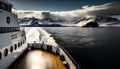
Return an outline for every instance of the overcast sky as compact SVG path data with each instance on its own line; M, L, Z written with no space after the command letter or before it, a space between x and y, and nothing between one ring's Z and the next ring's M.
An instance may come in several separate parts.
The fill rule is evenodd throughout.
M14 0L12 1L15 6L17 9L18 10L29 10L44 11L68 11L73 10L80 9L84 6L89 5L90 6L97 5L101 5L107 3L113 2L117 2L120 0Z
M61 19L65 19L69 21L70 21L75 18L75 19L78 18L79 19L85 17L89 17L104 16L117 16L117 18L120 18L119 16L120 14L120 8L119 10L120 6L120 2L114 2L110 3L106 3L101 5L94 5L90 6L86 5L87 6L82 6L82 8L80 9L68 11L37 11L33 10L31 11L19 10L18 13L19 18L28 17L36 17L41 19L42 18L50 17L50 18L58 20Z

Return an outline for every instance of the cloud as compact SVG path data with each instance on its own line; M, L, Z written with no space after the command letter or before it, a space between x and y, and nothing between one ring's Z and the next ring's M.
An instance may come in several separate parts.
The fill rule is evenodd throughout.
M91 6L88 5L84 6L80 9L68 11L57 11L53 12L47 11L31 11L33 10L29 11L21 11L23 10L18 11L18 14L19 18L24 17L33 17L33 16L41 19L44 18L51 18L57 20L62 19L70 21L75 19L79 19L84 17L99 16L111 16L120 15L120 2L117 2L113 3L109 3L101 5L97 5Z
M42 18L42 17L41 13L46 11L36 11L32 10L28 11L21 10L17 11L17 13L19 18L30 17Z
M120 6L120 2L117 2L113 3L109 3L102 5L95 6L87 7L89 6L83 7L84 12L86 10L87 15L92 16L107 16L120 15L120 8L119 10Z

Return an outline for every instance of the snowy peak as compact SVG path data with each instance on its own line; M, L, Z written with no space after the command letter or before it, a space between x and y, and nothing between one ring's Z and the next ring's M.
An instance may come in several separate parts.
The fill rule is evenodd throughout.
M83 18L74 24L76 24L76 26L84 26L89 23L92 22L94 23L95 22L100 26L114 26L115 25L116 26L120 24L120 20L119 20L116 18L108 17L103 17L99 16L95 17Z
M60 22L61 23L63 21L56 21L49 18L40 19L32 17L33 18L20 18L19 20L19 24L22 26L28 27L32 26L33 27L46 26L62 26L62 25L58 23Z
M47 18L40 19L33 17L27 18L29 17L25 18L19 18L19 24L22 26L51 26L49 27L53 26L57 27L62 26L69 26L68 24L70 24L70 26L80 26L83 27L87 26L92 27L92 26L97 27L101 26L99 27L103 26L101 27L109 27L113 26L116 27L120 27L120 20L116 19L118 18L106 17L102 17L98 16L96 17L82 18L83 19L74 18L70 21L72 22L69 22L63 19L57 20L51 18L45 17ZM66 24L68 25L65 25Z
M119 21L117 18L107 17L95 17L95 21L100 22L114 22Z

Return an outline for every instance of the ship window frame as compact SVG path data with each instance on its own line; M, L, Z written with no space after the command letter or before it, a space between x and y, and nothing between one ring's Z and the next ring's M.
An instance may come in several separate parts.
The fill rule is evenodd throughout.
M24 34L21 34L21 37L24 37Z
M24 39L23 41L23 45L25 43Z
M15 44L14 47L15 51L17 48L17 44Z
M18 47L22 46L20 45L22 44L18 43Z
M21 47L23 43L22 42L21 40Z
M2 58L2 53L0 51L0 61Z
M12 54L13 50L13 46L10 47L10 51Z
M8 49L6 48L4 51L4 56L7 57L8 53Z

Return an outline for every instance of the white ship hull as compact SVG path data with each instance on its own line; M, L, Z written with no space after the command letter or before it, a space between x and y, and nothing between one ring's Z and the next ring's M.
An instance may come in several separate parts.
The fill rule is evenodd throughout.
M0 34L0 54L1 52L0 57L1 55L0 59L1 57L0 62L0 69L7 69L9 65L10 66L12 63L13 62L24 52L24 51L27 47L26 40L24 32L20 31L16 32L8 33Z

